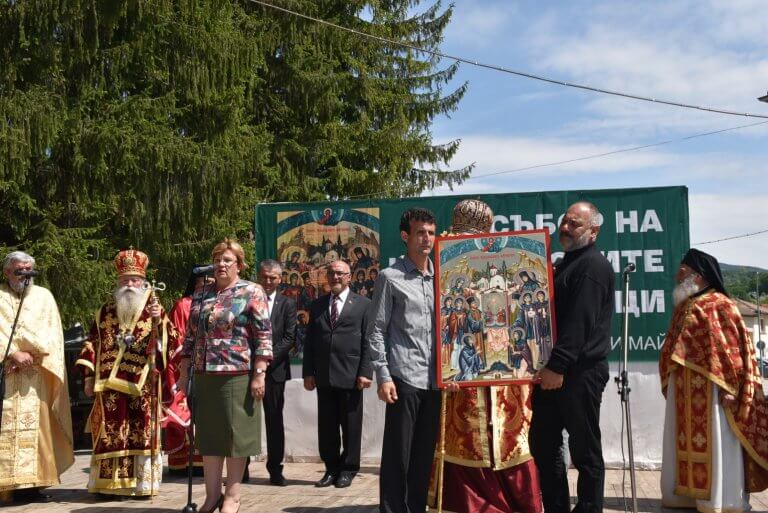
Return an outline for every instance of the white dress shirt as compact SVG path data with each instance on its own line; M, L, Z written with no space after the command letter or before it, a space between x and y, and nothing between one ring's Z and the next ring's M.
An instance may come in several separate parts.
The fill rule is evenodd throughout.
M342 310L347 298L350 291L349 287L346 287L337 297L331 291L328 307L329 316L330 315L332 303L336 297L337 302L336 309L337 307L337 319L341 314Z
M272 293L267 295L267 299L268 311L270 318L271 318L272 309L276 298L277 290L275 289Z

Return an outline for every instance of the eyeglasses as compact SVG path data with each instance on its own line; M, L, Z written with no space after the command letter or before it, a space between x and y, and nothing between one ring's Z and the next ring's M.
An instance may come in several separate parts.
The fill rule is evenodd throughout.
M346 276L351 274L348 272L338 271L334 271L330 270L326 272L329 276L340 277Z

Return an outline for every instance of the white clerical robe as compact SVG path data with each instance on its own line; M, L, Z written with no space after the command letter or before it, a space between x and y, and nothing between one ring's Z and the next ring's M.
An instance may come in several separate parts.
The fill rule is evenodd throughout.
M712 448L712 479L709 500L699 500L675 494L677 461L677 446L675 377L679 370L675 370L670 375L667 391L664 430L661 480L662 506L670 508L695 508L702 513L738 513L749 510L749 494L745 492L745 482L742 447L730 426L719 400L719 387L711 382L713 402L710 439Z
M0 432L0 491L37 487L45 487L59 484L59 476L74 462L71 420L64 354L63 333L57 306L51 293L45 288L33 285L27 290L9 354L19 350L30 353L35 360L32 366L6 374L6 391L3 399L3 414ZM20 299L6 283L0 286L0 351L4 354Z

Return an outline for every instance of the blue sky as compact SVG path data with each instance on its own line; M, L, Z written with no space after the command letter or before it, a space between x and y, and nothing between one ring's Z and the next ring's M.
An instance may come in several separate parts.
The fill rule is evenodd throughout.
M755 100L768 91L768 17L765 0L699 1L526 1L456 0L453 19L446 32L442 52L571 82L696 105L768 115L768 104ZM708 113L624 99L549 84L462 64L453 84L469 81L469 90L452 117L438 119L432 128L435 142L462 139L462 146L450 166L457 167L476 162L474 176L575 158L759 122L764 120ZM475 177L455 189L454 194L685 185L689 188L691 243L696 243L768 229L768 143L768 124L637 151L484 179ZM768 233L700 247L726 263L768 267ZM445 187L430 194L450 193Z

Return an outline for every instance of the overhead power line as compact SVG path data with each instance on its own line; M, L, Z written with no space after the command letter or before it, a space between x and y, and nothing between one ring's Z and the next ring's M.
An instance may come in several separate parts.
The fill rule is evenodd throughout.
M768 233L768 228L760 231L739 235L724 238L692 244L692 246L698 246L716 243L726 241L737 239L750 237L763 234Z
M755 123L733 127L702 133L692 135L676 139L672 139L648 144L620 149L602 153L589 155L561 161L539 164L513 169L471 176L466 180L484 178L530 170L545 167L560 165L603 157L622 153L635 151L674 143L726 132L755 126L764 124L768 124L768 121L761 121Z
M670 144L745 128L768 124L768 120L759 122L691 135L679 138L626 148L559 161L532 165L524 167L508 170L487 173L480 175L473 175L464 180L464 182L475 179L480 179L507 174L560 165L600 158L612 155L635 151ZM349 196L348 199L353 199L377 196L386 191L381 191L357 195ZM441 171L434 171L434 173L441 173Z
M494 64L484 63L471 59L452 55L425 48L409 43L371 34L298 12L261 0L249 0L250 2L297 17L335 28L350 33L385 43L399 46L438 57L459 62L478 67L492 70L562 86L641 101L662 104L675 107L728 115L764 119L768 119L768 115L741 112L682 103L678 102L605 89L581 84L563 81L535 74L511 69Z

